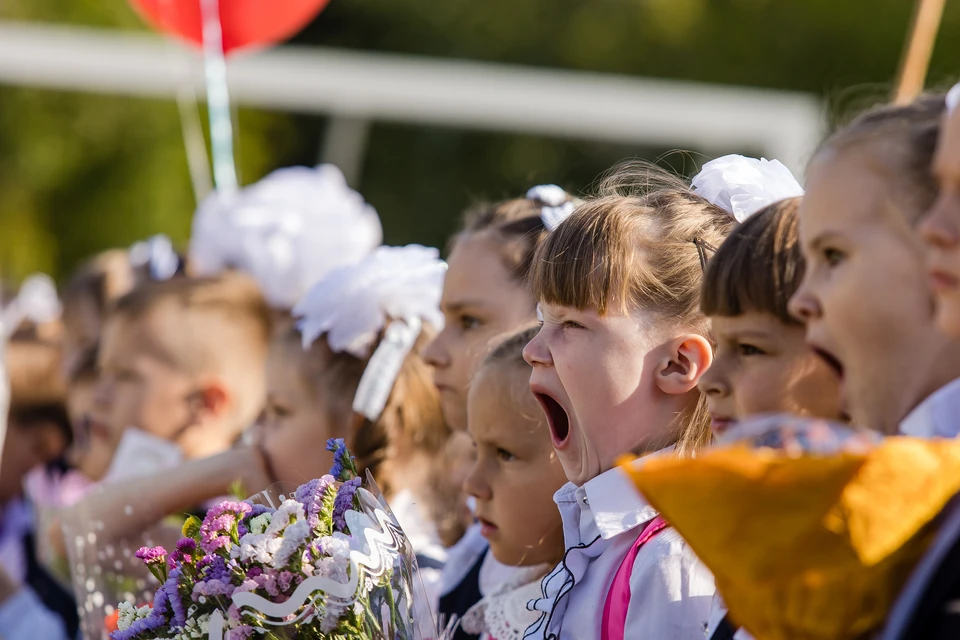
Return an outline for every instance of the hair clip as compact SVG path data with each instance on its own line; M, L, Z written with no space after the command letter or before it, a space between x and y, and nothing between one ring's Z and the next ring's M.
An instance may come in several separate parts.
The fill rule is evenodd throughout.
M708 259L706 253L708 251L715 253L717 249L712 244L708 243L699 237L695 237L692 241L696 246L702 270L705 273Z

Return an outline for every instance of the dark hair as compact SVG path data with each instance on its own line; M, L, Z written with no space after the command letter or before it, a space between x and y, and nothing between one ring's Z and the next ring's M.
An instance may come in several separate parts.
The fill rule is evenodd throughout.
M462 229L452 237L448 250L452 249L460 239L474 234L489 233L497 240L498 248L504 265L517 282L526 283L537 245L547 233L541 217L541 210L545 203L539 200L530 198L520 198L489 204L481 204L467 210L464 216ZM567 194L568 201L574 201L573 196Z
M788 311L788 301L800 286L804 272L804 264L799 242L798 225L798 213L800 198L791 198L765 207L734 229L708 262L700 298L701 312L708 316L737 316L750 311L770 313L786 324L799 324Z
M880 154L872 154L875 168L883 173L897 194L902 195L909 208L906 212L911 224L915 224L934 202L939 189L932 171L932 163L942 119L946 107L944 94L926 94L906 105L886 105L866 111L827 138L814 156L814 161L824 150L841 150L871 143L885 143L889 146Z
M7 347L6 363L10 386L9 418L11 423L27 428L50 424L54 425L63 436L68 445L72 440L73 432L65 405L66 393L64 382L59 374L61 351L60 344L42 338L31 332L22 330L13 335Z

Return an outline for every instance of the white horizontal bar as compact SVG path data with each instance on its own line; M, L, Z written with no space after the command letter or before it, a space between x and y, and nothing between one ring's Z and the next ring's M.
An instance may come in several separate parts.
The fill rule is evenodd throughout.
M264 108L481 129L513 131L618 142L713 149L754 148L775 156L797 170L823 133L820 101L806 94L482 63L290 46L230 57L228 68L231 96L237 103ZM202 93L202 70L198 53L153 35L0 21L0 83L144 96L171 97L187 83Z

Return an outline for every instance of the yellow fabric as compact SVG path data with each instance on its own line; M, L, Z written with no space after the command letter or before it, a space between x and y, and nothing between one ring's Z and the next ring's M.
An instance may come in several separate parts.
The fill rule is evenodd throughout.
M929 441L896 436L862 452L792 456L775 449L753 449L742 443L705 451L695 458L653 458L622 466L648 501L674 526L713 573L733 619L759 640L846 640L859 638L882 623L889 607L933 536L932 520L960 487L960 441Z

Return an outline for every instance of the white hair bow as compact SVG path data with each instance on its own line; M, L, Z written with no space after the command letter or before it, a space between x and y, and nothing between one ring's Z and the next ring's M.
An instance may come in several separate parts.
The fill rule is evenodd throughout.
M776 160L757 159L734 154L718 158L706 163L692 181L692 189L709 202L731 213L738 222L742 222L766 206L782 200L803 195L804 191L792 174L783 164Z
M215 193L202 203L195 215L190 250L192 264L200 275L214 274L230 266L245 271L256 279L269 303L277 308L291 308L310 287L334 268L358 262L382 242L382 227L375 211L360 194L349 187L339 169L331 165L322 165L316 168L292 167L275 171L259 182L233 194Z
M404 360L415 344L423 322L442 329L443 319L439 306L446 266L436 249L415 245L403 247L381 246L359 263L335 269L313 287L293 309L305 350L323 334L333 352L347 352L359 358L366 357L382 331L386 330L363 375L354 400L354 410L375 421L382 411Z
M946 106L948 113L952 113L960 103L960 83L957 83L950 89L945 98Z
M530 200L534 200L543 203L540 211L541 219L546 229L552 232L565 220L572 214L576 207L576 203L565 190L553 184L535 186L529 189L525 197Z
M23 281L17 295L4 308L2 314L2 324L8 334L14 332L21 323L26 320L39 324L55 321L61 316L62 308L54 281L46 274L38 273L30 276Z
M150 277L154 280L162 281L167 280L175 275L180 266L180 258L177 254L169 237L163 234L157 234L146 240L136 243L128 250L130 262L133 267L147 267Z

